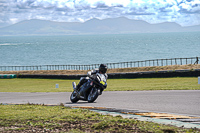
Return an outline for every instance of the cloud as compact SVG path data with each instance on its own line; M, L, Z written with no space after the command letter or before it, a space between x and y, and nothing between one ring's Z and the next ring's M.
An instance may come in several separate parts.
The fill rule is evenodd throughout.
M0 0L0 23L15 23L23 20L30 19L42 19L55 21L70 22L79 21L83 22L88 20L92 18L96 18L100 19L120 17L123 16L132 19L137 19L144 20L150 23L171 22L176 22L184 26L195 25L200 24L200 0Z

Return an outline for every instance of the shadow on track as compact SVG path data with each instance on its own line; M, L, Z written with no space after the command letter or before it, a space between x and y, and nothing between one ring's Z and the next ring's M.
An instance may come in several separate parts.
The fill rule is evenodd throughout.
M76 102L78 103L67 102L64 104L92 104L87 102L83 101L85 102ZM97 102L92 102L95 103Z

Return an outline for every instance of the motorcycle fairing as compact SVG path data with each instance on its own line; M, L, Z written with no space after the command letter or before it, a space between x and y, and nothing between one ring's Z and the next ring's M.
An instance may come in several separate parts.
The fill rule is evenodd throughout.
M83 96L86 101L87 97L88 91L93 85L91 84L91 80L88 80L87 82L83 84L80 88L80 93L79 91L80 96Z

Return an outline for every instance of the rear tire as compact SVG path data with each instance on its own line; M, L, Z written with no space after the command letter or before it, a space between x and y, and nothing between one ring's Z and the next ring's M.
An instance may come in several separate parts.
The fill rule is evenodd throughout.
M88 96L88 102L90 103L94 102L97 98L99 94L98 93L98 89L96 88L92 88L89 95Z
M79 100L77 96L77 92L75 91L73 91L70 97L71 102L74 103L78 102L78 100Z

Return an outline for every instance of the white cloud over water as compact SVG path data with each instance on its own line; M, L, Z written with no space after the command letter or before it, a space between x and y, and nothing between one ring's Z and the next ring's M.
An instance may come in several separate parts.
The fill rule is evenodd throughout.
M121 17L123 16L132 19L144 20L150 23L175 22L183 26L197 25L200 24L200 0L0 0L0 23L9 23L9 24L18 22L23 20L32 19L39 19L56 21L65 22L83 22L88 20L92 18L96 18L100 19Z

